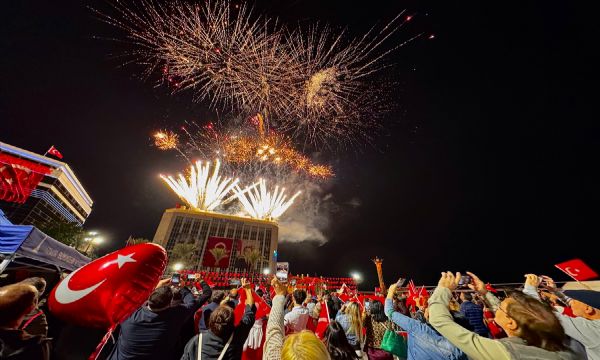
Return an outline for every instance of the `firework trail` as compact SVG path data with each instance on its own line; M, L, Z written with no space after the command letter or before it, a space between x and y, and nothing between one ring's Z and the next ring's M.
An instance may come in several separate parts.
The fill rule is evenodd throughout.
M256 219L267 220L276 220L292 205L295 199L302 193L298 190L289 200L285 194L285 188L281 188L277 185L271 192L267 188L265 179L260 179L257 183L242 189L238 186L235 186L234 190L237 198L243 206L244 210L252 217Z
M160 175L161 179L185 202L192 208L198 210L211 211L220 206L232 200L232 198L225 200L223 199L238 185L239 179L227 178L223 178L219 175L220 163L217 159L211 173L211 164L208 160L204 165L201 160L189 167L189 175L185 176L181 173L176 177Z

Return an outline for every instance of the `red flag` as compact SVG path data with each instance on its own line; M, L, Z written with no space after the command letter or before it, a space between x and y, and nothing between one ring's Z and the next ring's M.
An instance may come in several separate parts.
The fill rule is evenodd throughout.
M497 289L493 288L491 284L489 282L488 284L487 282L486 287L487 290L493 292L491 293L496 293L498 292Z
M253 291L252 293L257 310L255 316L256 319L259 319L269 314L271 309L266 302ZM244 289L239 289L239 302L234 311L234 322L237 326L241 320L243 316L245 310L246 292Z
M62 160L63 156L59 151L59 150L54 147L54 145L53 144L47 152L47 154L53 155L54 156Z
M407 299L406 300L406 304L409 305L416 305L415 298L420 295L419 294L414 283L412 279L409 282Z
M325 332L328 326L330 321L329 312L327 305L327 301L326 303L325 301L321 303L321 310L319 316L318 322L316 327L315 334L321 339L325 338L324 337Z
M581 281L591 279L598 277L598 274L588 266L582 260L578 259L573 259L568 261L554 265L559 269L564 272L572 278L577 281Z
M202 262L202 266L211 267L227 268L229 265L230 256L233 244L233 240L231 239L216 237L208 237L206 248Z
M423 297L427 298L429 297L429 293L428 292L425 288L423 285L419 292L419 297Z

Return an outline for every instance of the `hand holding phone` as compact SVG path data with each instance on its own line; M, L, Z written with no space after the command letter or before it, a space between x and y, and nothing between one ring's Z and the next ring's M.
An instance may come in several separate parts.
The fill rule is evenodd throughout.
M468 287L469 284L471 284L472 280L470 276L468 275L462 275L457 285L460 288Z
M180 283L180 274L178 273L173 273L171 277L171 283L177 285L181 284Z

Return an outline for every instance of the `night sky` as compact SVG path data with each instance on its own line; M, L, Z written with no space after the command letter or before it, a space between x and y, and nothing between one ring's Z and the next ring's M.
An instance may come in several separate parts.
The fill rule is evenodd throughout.
M597 71L598 22L591 9L564 2L511 3L463 1L369 1L359 4L338 0L257 1L256 8L291 24L319 21L349 27L350 33L360 34L376 23L386 23L405 7L415 19L392 40L397 43L423 31L425 36L398 50L391 59L397 64L387 75L398 83L393 94L395 109L385 120L385 130L377 137L374 146L328 155L338 175L327 188L339 204L353 201L361 206L336 213L326 233L329 241L321 247L313 243L279 244L280 261L290 261L291 272L345 276L355 269L365 276L364 288L371 288L377 279L370 259L376 255L384 258L384 273L388 283L400 275L413 278L417 284L435 284L441 270L473 271L489 282L522 281L522 273L531 272L563 278L552 264L578 256L598 271L598 162L599 146L597 84L592 80ZM137 66L121 66L122 60L112 58L124 48L114 42L93 38L123 35L98 19L86 6L109 9L106 2L68 1L57 3L25 0L3 3L0 17L0 140L40 153L55 144L96 202L85 228L99 230L107 238L106 251L123 246L128 235L152 238L164 209L177 203L176 197L160 182L156 174L178 171L185 165L171 153L161 153L151 147L150 135L155 129L188 121L210 121L216 117L204 105L191 103L189 96L170 96L165 88L155 88L152 82L140 80Z

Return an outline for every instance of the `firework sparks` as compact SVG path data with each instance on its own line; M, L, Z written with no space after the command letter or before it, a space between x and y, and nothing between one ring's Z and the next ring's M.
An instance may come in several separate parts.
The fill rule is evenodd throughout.
M263 113L266 129L275 129L307 145L332 147L336 144L368 141L373 131L378 128L381 116L388 108L384 95L389 85L372 77L388 66L384 61L387 55L416 37L387 49L382 48L393 34L413 17L400 14L378 32L373 29L361 37L347 40L344 32L335 34L326 27L314 27L307 32L289 30L277 25L275 20L266 17L254 16L245 5L233 7L229 0L208 1L200 5L190 4L177 1L163 5L148 0L144 0L135 8L117 3L115 7L121 15L114 17L101 14L107 22L126 31L136 50L131 53L135 61L146 66L148 75L158 70L174 91L193 90L197 100L208 99L213 108L225 107L245 113Z
M238 185L239 179L223 178L219 175L220 165L220 161L217 160L214 167L211 172L211 164L208 160L204 165L201 160L189 167L189 175L185 176L181 173L176 177L160 175L161 179L185 202L192 208L197 210L212 211L216 208L232 200L232 198L225 200L223 199Z
M156 132L153 136L154 140L154 145L159 149L164 151L168 150L177 149L179 142L179 136L175 133L171 131L165 130L161 130Z
M113 17L100 13L105 21L126 31L129 39L137 48L129 54L137 62L148 67L147 76L159 68L162 78L176 91L193 90L198 100L208 99L213 107L245 108L251 106L261 110L273 107L285 108L294 102L291 80L295 65L282 43L284 33L275 21L253 15L246 5L236 6L235 11L228 0L216 0L197 5L177 1L161 4L150 1L141 1L139 7L120 3L114 5L120 16Z
M288 199L285 193L285 188L276 187L272 192L267 190L266 180L261 179L256 183L243 189L236 185L234 189L237 198L243 206L245 211L253 218L264 220L276 220L292 205L295 199L301 194L300 190Z
M331 166L316 164L299 151L295 149L290 138L282 134L271 131L266 135L257 130L253 125L241 126L232 131L221 130L211 123L201 127L197 127L198 131L192 133L186 130L185 134L190 139L186 142L187 152L192 153L196 152L203 156L218 156L228 165L250 166L254 164L263 170L268 167L288 168L298 173L317 179L326 179L334 176ZM251 176L254 180L257 176Z

